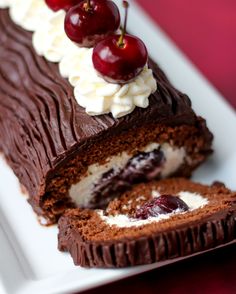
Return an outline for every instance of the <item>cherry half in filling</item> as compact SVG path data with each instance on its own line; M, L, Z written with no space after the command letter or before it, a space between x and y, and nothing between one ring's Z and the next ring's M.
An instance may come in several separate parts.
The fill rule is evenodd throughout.
M103 175L99 182L95 185L92 193L93 197L91 201L91 207L105 207L108 202L115 197L128 190L135 184L142 182L146 182L160 177L161 170L165 160L165 158L163 153L160 148L148 153L144 152L140 152L128 161L125 167L121 170L116 170L112 169L105 173Z
M120 18L119 9L113 1L107 0L91 0L89 1L83 1L77 5L71 8L67 13L65 19L65 31L67 35L71 40L75 42L81 47L93 47L94 45L105 37L115 32L119 28L120 22Z
M136 184L142 182L146 182L157 178L160 174L162 166L165 161L163 152L159 148L151 152L140 152L135 156L133 158L129 160L121 175L122 180L125 181L129 182L131 185Z
M67 10L71 8L73 6L74 6L83 1L84 0L45 0L46 3L49 7L50 8L54 11L57 11L61 9Z
M162 214L166 214L171 213L177 210L179 210L182 212L186 211L190 208L188 206L183 200L176 196L168 195L162 195L154 198L142 205L136 212L136 218L139 219L143 220L147 219L151 217L157 217Z

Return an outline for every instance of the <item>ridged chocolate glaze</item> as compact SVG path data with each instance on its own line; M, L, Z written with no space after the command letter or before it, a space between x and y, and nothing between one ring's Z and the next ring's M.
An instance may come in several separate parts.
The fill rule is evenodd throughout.
M117 242L96 243L83 241L78 239L68 239L67 244L67 249L72 257L75 265L86 267L109 268L134 266L153 263L163 261L170 259L183 257L214 248L232 241L236 239L236 215L232 212L227 212L222 219L222 215L214 220L193 226L159 234L153 234L148 237L142 237L132 240L128 239L124 239ZM59 227L63 227L63 217L59 221ZM63 246L58 249L64 250Z
M0 149L4 154L10 166L28 192L34 206L39 205L40 199L45 193L46 185L54 175L57 169L78 153L80 149L94 142L105 135L119 133L123 130L131 129L150 122L167 124L171 126L186 124L195 126L200 129L210 150L212 136L206 127L204 121L199 121L191 108L191 103L188 97L173 88L159 67L150 60L150 65L157 80L158 89L155 94L150 96L150 105L147 109L136 108L131 114L116 120L110 114L98 116L89 116L77 103L73 94L73 87L60 75L57 64L52 63L37 55L32 46L32 34L15 25L10 18L7 10L1 9L0 14L0 129Z
M58 239L58 246L59 250L69 252L75 264L85 267L125 267L152 263L195 254L230 242L236 239L236 193L230 191L221 183L215 183L211 186L205 188L206 198L209 192L209 200L212 206L208 206L199 209L205 211L199 215L196 211L195 219L192 218L193 212L183 214L178 217L184 221L177 223L173 218L168 220L168 225L165 229L161 229L157 222L155 231L153 228L148 231L148 224L141 227L133 227L127 228L129 234L125 231L116 227L110 227L98 221L98 228L88 231L89 226L85 223L94 222L93 218L96 212L92 211L84 211L76 209L69 210L59 219L58 226L59 230ZM168 185L174 187L182 184L182 190L187 192L192 183L182 179L167 180ZM192 187L196 187L196 194L205 190L204 186L197 184L193 184ZM144 190L142 195L147 195ZM96 237L96 231L100 237Z

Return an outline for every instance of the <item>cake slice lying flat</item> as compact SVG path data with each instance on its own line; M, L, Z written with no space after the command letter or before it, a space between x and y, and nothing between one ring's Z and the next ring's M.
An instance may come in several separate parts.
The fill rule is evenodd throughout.
M151 263L189 255L212 248L231 241L236 237L236 230L235 212L236 204L236 194L227 189L223 184L217 183L207 186L191 182L185 179L178 178L138 185L131 191L124 194L118 199L114 199L105 210L87 210L75 209L69 210L59 219L59 249L63 251L69 251L76 265L87 267L123 267Z
M149 106L145 108L136 107L133 112L121 118L115 118L110 114L95 116L88 115L78 103L73 94L73 88L66 79L61 76L57 64L48 61L36 53L32 45L32 34L15 25L10 17L7 9L0 9L0 114L0 149L27 192L29 196L29 201L35 211L40 217L43 223L48 224L56 222L59 216L68 208L77 206L91 208L104 207L112 197L116 196L128 189L134 184L175 175L188 177L196 167L204 161L211 152L212 135L206 126L205 121L193 112L189 98L175 89L170 83L160 68L151 61L149 63L157 84L157 91L149 96Z

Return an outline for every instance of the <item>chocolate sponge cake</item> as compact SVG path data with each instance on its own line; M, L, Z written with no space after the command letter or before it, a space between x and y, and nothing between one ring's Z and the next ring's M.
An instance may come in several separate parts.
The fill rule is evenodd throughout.
M236 235L236 221L235 216L236 194L227 189L223 184L217 183L207 186L191 182L182 178L169 179L137 185L133 190L125 193L118 199L112 200L106 210L73 209L66 212L59 220L59 249L63 251L69 251L76 265L87 267L124 267L152 263L189 255L215 247L233 240Z
M32 33L23 29L12 21L8 9L0 9L0 118L0 150L3 154L29 196L28 200L43 223L48 224L56 222L60 216L66 209L78 206L82 207L93 208L105 207L109 201L138 183L173 176L180 176L189 177L194 169L205 160L211 152L212 136L206 126L205 120L197 116L191 108L191 103L188 97L174 88L161 70L153 61L149 59L149 66L153 73L157 86L156 91L149 96L149 105L142 108L137 106L131 113L119 118L113 117L110 113L94 116L90 115L77 103L71 84L60 74L58 64L47 60L36 52L32 44Z

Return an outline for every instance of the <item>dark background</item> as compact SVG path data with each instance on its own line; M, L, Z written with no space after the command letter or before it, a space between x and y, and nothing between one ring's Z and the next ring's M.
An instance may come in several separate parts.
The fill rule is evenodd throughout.
M146 11L171 38L177 45L215 86L236 109L236 0L136 0Z
M125 294L187 294L236 294L236 279L235 275L236 269L236 244L220 249L218 249L212 252L180 262L160 268L144 274L140 275L105 286L85 292L83 294L116 294L120 293Z

